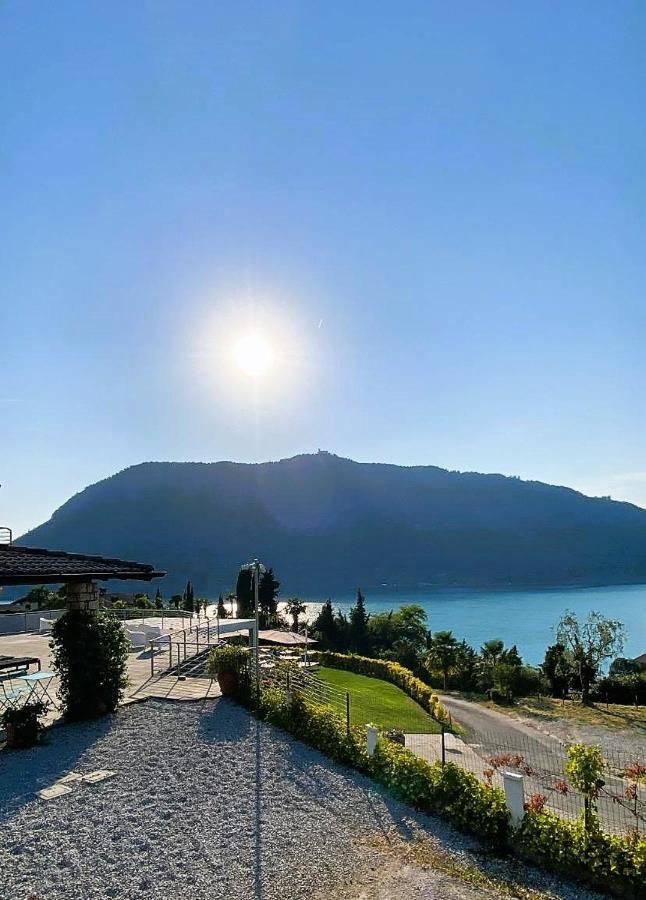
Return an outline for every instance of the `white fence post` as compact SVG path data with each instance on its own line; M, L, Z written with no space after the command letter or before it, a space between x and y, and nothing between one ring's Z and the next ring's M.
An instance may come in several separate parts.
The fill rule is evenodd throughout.
M512 824L517 826L523 818L524 814L524 780L523 775L509 772L503 772L503 782L506 802L511 814Z
M378 737L378 729L371 725L366 725L367 745L367 751L369 756L373 756L376 749Z

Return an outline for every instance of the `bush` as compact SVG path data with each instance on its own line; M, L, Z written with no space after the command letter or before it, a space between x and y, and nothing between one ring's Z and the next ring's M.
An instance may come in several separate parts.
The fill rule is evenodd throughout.
M352 654L343 654L323 651L311 654L324 666L349 671L358 674L381 679L397 686L413 699L437 721L442 724L450 725L451 721L449 713L441 703L433 690L418 678L408 669L396 662L365 657Z
M249 655L248 649L243 646L230 644L217 647L211 651L206 664L206 673L213 675L217 675L223 672L238 672L246 665Z
M101 613L84 610L69 610L53 624L51 647L53 654L53 664L60 677L58 695L61 700L65 717L70 720L91 718L115 711L127 686L127 660L129 644L119 620Z
M429 813L438 814L449 821L460 830L477 836L493 846L502 847L506 842L509 830L509 814L502 790L483 784L474 774L464 771L452 763L429 763L397 744L389 741L380 741L371 762L371 774L380 782L415 807Z
M570 876L576 876L592 885L620 896L639 898L644 896L644 885L646 881L646 842L637 837L629 838L605 834L597 827L592 831L586 830L583 820L571 821L565 820L550 812L529 810L525 815L513 839L514 848L524 857Z

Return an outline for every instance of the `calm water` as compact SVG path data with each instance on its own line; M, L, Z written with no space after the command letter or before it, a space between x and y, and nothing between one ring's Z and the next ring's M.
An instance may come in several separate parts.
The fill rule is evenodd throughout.
M487 639L500 638L508 645L516 643L521 654L528 663L535 664L542 661L546 646L554 642L554 628L565 609L573 610L579 617L585 617L592 609L624 623L628 637L625 654L632 657L646 652L646 585L532 590L422 589L408 591L383 588L366 594L367 609L372 612L383 612L407 603L417 603L425 607L431 631L450 629L460 639L464 638L475 647L480 647ZM333 603L345 610L354 603L355 594L332 596Z

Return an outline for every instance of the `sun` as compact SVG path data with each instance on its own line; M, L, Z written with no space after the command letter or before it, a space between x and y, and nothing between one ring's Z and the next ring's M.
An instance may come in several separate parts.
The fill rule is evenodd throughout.
M274 365L275 355L272 345L266 338L257 333L250 333L240 337L232 346L232 357L235 364L244 374L253 377L260 377L268 373Z

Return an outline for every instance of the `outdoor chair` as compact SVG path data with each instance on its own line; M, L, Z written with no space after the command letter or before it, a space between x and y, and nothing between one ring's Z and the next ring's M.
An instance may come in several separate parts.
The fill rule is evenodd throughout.
M47 633L51 632L55 620L48 619L44 618L39 618L39 634Z
M130 642L131 649L145 649L148 644L148 639L145 632L132 630L126 626L124 630Z
M8 680L0 681L0 709L17 706L21 699L26 700L31 693L31 688L24 684L15 684Z

